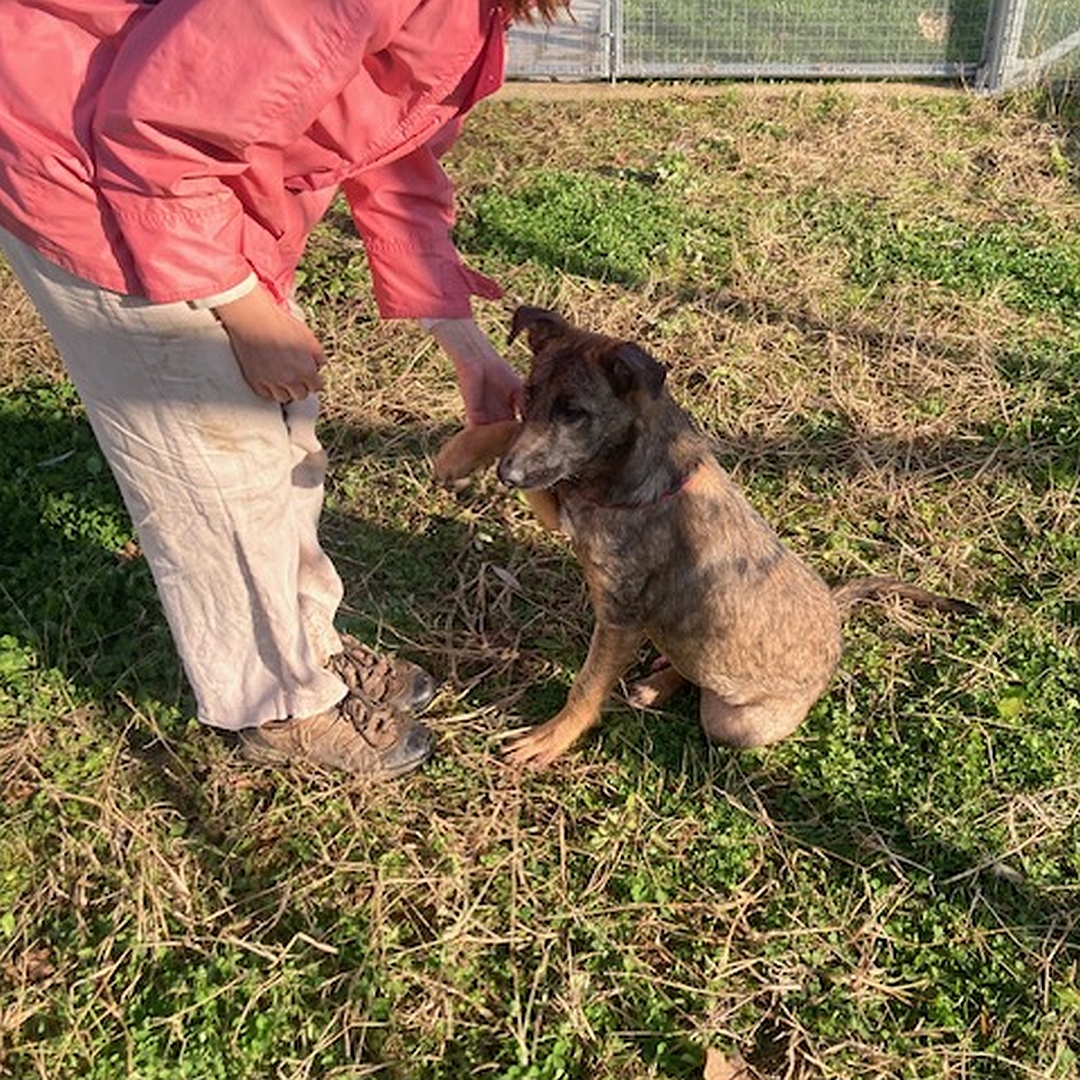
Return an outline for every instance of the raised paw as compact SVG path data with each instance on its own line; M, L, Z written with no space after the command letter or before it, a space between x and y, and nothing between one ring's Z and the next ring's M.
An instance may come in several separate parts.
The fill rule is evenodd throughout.
M515 419L488 424L466 427L445 443L436 456L434 464L434 473L437 480L442 484L456 485L465 480L469 475L490 465L501 456L521 425Z

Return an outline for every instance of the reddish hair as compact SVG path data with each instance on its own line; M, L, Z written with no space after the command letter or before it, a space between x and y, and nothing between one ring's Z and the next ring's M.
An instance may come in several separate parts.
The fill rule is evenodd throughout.
M560 10L569 10L570 0L503 0L503 4L512 21L526 20L530 21L536 16L547 22L553 22Z

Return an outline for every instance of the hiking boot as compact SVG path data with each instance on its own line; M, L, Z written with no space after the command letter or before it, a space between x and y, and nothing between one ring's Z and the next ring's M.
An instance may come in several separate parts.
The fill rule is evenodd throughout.
M382 655L347 634L341 634L343 651L331 657L327 666L346 683L351 693L376 706L384 706L400 712L417 714L426 709L436 695L437 685L432 676L419 666L404 659Z
M334 707L314 716L271 721L258 727L243 729L239 734L242 756L255 764L281 765L293 760L309 762L330 769L339 769L351 774L378 780L395 778L416 769L431 755L435 743L429 729L404 714L385 707L374 707L350 694Z

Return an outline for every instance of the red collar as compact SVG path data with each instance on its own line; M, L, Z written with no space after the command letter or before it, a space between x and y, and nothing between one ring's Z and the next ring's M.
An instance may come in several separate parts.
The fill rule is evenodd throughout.
M701 468L704 462L699 460L690 467L683 475L675 477L669 485L652 500L635 502L602 502L598 500L588 500L598 507L609 509L627 510L643 508L656 505L680 494L689 484Z

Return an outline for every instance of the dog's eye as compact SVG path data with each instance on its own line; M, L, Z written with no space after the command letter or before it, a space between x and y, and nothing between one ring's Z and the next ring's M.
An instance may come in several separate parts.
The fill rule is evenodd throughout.
M576 423L585 421L589 419L590 413L578 404L566 398L560 397L555 400L552 409L553 419L566 423Z

